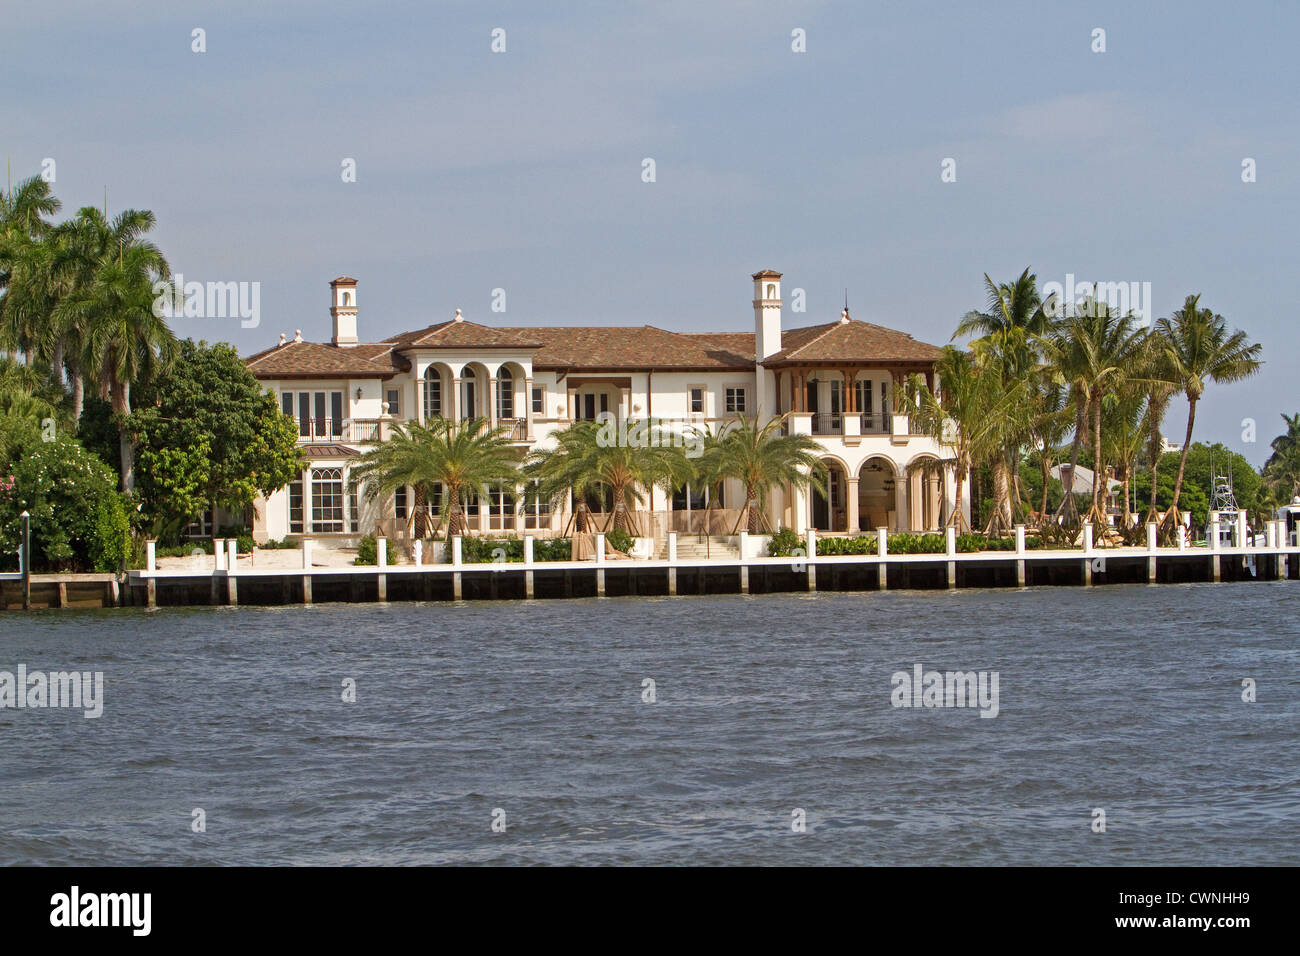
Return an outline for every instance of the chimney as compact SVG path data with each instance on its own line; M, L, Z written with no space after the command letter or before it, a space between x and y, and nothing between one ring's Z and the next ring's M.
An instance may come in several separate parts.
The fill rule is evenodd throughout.
M756 407L753 411L761 420L778 413L776 374L760 366L763 360L780 351L782 346L780 285L781 273L770 270L763 270L752 275L754 286L753 308L755 313L756 385Z
M753 274L756 342L756 359L760 361L781 350L781 310L780 285L781 273L770 270L764 270Z
M342 276L330 282L331 292L331 303L330 313L332 318L333 330L332 344L337 347L352 347L358 344L357 331L357 300L356 296L357 280L346 276Z

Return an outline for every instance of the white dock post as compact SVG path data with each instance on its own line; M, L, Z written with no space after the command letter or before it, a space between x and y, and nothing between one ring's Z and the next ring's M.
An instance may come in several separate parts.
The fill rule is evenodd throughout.
M1083 550L1085 555L1083 565L1083 580L1084 586L1092 586L1092 553L1094 549L1093 526L1092 521L1086 521L1083 527Z
M597 567L596 577L597 597L605 597L605 574L604 570L605 558L605 534L597 531L594 536L595 548L595 559Z
M312 539L304 538L301 543L303 573L302 578L303 604L312 604L312 581L310 572L312 565Z
M739 547L739 559L741 563L740 572L740 593L749 594L749 571L748 560L749 538L748 531L738 531Z
M463 540L461 535L452 536L451 544L452 548L452 564L454 568L460 568L463 564ZM453 583L453 600L463 600L463 583L461 571L457 570L452 573Z
M534 536L525 534L523 541L523 552L525 569L525 597L532 600L535 596L535 583L533 567L534 563Z
M413 559L416 566L423 566L423 539L416 539L413 548Z
M668 572L668 592L670 596L677 596L677 571L676 567L677 555L677 533L670 530L667 534L667 559L670 565Z
M381 569L377 575L377 602L387 602L387 575L381 570L387 567L387 538L383 536L376 536L376 555L377 567Z
M1147 522L1146 527L1146 538L1148 555L1147 562L1147 584L1155 583L1157 576L1157 560L1156 556L1158 537L1158 525L1154 522Z
M806 572L807 578L807 590L814 593L817 589L817 583L815 565L813 561L817 555L817 546L816 529L810 528L806 530L805 543L805 558L807 562Z
M1220 511L1210 511L1207 527L1207 535L1209 548L1212 552L1220 550Z
M1015 545L1018 558L1016 562L1017 586L1023 589L1026 585L1026 564L1023 556L1026 552L1025 539L1025 526L1021 524L1015 524Z
M956 554L956 531L954 526L950 525L945 528L945 553L948 558L946 575L948 589L956 589L957 583L956 563L954 559Z
M1246 540L1247 532L1247 514L1245 510L1239 510L1237 514L1236 529L1237 527L1236 539L1238 547L1246 547L1253 546L1254 542Z
M147 606L151 608L156 607L157 589L157 582L152 573L157 571L156 558L156 541L151 539L146 542L146 570L151 572L146 584Z
M238 598L237 581L235 574L238 564L238 544L237 539L232 538L227 540L227 603L232 606L238 606Z
M887 590L888 584L887 560L888 556L887 527L877 527L878 555L878 588L882 591Z
M1187 527L1180 523L1176 528L1176 537L1177 549L1180 551L1185 551L1187 546Z
M219 571L226 569L225 552L225 539L215 538L213 540L214 566L214 570Z

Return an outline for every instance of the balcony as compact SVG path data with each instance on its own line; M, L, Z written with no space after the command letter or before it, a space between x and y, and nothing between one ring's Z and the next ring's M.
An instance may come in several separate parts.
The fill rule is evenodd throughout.
M892 416L888 413L881 411L865 412L860 414L861 434L866 435L874 434L885 435L892 434Z
M813 435L843 435L843 414L836 412L819 413L813 413L811 418Z
M307 442L327 440L364 444L371 444L386 440L391 436L392 425L402 423L401 419L348 419L326 418L298 420L299 442Z

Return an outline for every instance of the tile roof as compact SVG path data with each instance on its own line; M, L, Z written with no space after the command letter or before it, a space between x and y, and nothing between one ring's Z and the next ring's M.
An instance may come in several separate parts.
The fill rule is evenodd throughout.
M310 443L299 446L307 458L314 459L346 459L360 456L360 451L338 443Z
M325 377L386 378L410 366L405 360L394 354L392 345L385 343L370 343L347 348L305 341L285 343L252 355L245 360L246 366L260 379Z
M381 343L365 343L346 348L311 342L288 343L250 356L246 365L262 379L322 377L388 377L411 368L406 352L422 349L474 349L511 348L532 353L533 368L551 370L641 370L674 368L699 371L752 369L755 359L755 334L747 332L674 332L651 326L607 326L491 327L467 321L450 320L419 330L403 333ZM855 320L784 330L781 350L763 362L767 366L827 362L928 362L936 360L941 350L898 331Z
M934 362L942 353L938 347L915 340L906 333L865 322L851 319L847 322L840 321L783 332L781 350L764 360L765 367L813 362L852 362L873 361L896 362Z

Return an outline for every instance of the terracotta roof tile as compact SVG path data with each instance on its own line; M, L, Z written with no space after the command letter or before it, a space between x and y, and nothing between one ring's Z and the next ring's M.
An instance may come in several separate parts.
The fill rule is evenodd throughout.
M786 331L782 337L782 349L762 362L767 367L808 362L827 362L840 361L933 362L942 354L940 348L916 340L906 333L872 324L851 319L847 322L835 322Z
M246 366L260 379L325 377L386 378L406 367L405 361L392 354L392 346L384 343L359 345L351 348L344 348L312 342L287 342L255 354L245 360Z

